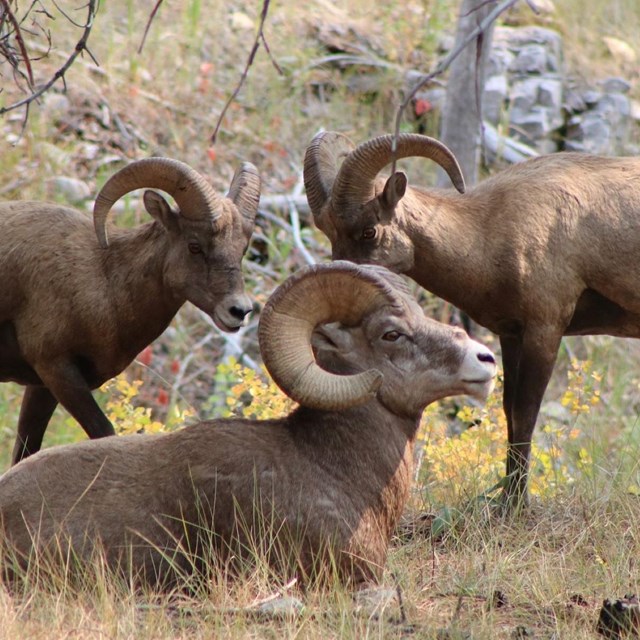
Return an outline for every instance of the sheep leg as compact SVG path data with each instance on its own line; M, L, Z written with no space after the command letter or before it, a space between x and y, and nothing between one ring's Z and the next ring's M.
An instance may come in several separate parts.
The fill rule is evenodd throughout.
M520 338L512 337L501 337L501 342L504 373L504 393L503 402L508 428L508 448L506 470L505 504L509 511L517 510L527 504L527 487L531 442L541 403L555 364L561 336L550 335L528 332Z
M48 367L46 371L38 369L38 373L43 382L49 389L55 398L72 416L81 426L89 437L93 439L114 435L115 431L111 423L104 414L92 395L91 389L78 369L73 364L65 364L52 367Z
M18 423L18 431L12 455L12 465L40 450L44 434L50 419L58 402L46 387L38 386L27 386L24 393Z

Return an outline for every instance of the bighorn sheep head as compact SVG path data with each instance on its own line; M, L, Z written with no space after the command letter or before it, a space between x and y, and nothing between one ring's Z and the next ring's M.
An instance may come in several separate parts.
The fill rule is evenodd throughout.
M256 167L246 162L235 172L227 198L220 197L203 177L189 166L179 161L166 158L150 158L131 163L109 179L98 194L94 208L94 225L100 246L107 250L110 244L106 224L108 213L115 202L125 194L138 188L149 187L163 190L174 198L178 208L173 209L162 196L154 191L148 190L144 193L144 204L147 211L164 229L169 244L165 260L165 276L167 285L177 296L189 301L210 315L219 328L226 331L237 331L252 307L250 299L244 294L240 264L252 234L260 195L260 180Z
M273 378L285 393L304 406L333 411L366 402L375 397L396 415L418 416L427 404L445 395L467 394L484 399L492 387L495 367L493 356L485 347L469 339L465 332L427 318L409 291L403 279L381 267L358 265L343 260L303 269L290 278L272 295L262 313L259 334L264 362Z
M304 180L309 204L316 224L331 241L333 258L382 264L396 272L409 272L413 266L414 244L403 229L403 198L412 199L412 194L407 189L407 175L398 170L385 180L377 176L383 168L395 160L413 156L420 156L433 160L446 171L458 191L464 194L465 186L461 170L455 157L447 147L435 139L415 134L400 134L395 151L393 145L394 135L380 136L356 147L346 136L335 132L321 132L315 136L307 150L304 163ZM415 208L408 202L407 211Z

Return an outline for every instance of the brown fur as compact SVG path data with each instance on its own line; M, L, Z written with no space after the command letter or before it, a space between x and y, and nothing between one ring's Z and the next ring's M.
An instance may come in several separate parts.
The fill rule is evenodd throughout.
M86 559L101 545L111 567L120 567L140 581L165 586L175 583L177 575L237 563L249 546L265 552L267 559L278 571L295 572L305 579L326 576L333 558L339 579L355 584L380 579L389 540L407 499L412 478L412 448L422 411L427 404L445 395L468 393L484 398L490 387L496 364L490 352L458 330L425 318L416 300L408 299L392 314L387 306L372 311L357 327L326 324L315 331L313 344L320 366L343 375L376 367L385 377L376 397L359 406L340 411L322 411L301 407L282 419L262 421L232 419L203 422L167 435L140 435L94 440L42 451L14 467L0 479L0 516L6 548L21 555L25 566L29 555L69 543L76 556ZM398 339L388 340L389 332L400 332ZM165 560L174 557L178 570Z
M406 177L400 171L386 180L378 178L375 199L364 205L359 213L346 218L331 210L329 198L317 220L332 241L333 258L380 264L407 275L427 289L465 311L472 319L500 335L505 377L504 406L508 423L507 498L511 505L525 500L531 439L542 398L552 372L562 335L605 334L640 338L640 263L637 258L640 247L640 159L610 158L571 153L562 153L533 159L511 167L486 180L464 194L406 187ZM377 229L374 240L364 240L361 233L367 226Z
M13 459L14 463L39 449L49 418L58 402L64 406L92 438L113 434L112 426L96 404L90 391L122 371L144 347L162 333L183 303L189 300L213 317L217 324L227 330L236 330L252 305L243 291L241 264L252 230L230 200L223 200L226 223L194 222L180 216L157 194L146 192L145 203L155 221L129 231L112 230L110 246L105 251L99 247L90 218L70 208L47 203L27 202L0 203L0 275L4 284L0 288L0 381L12 381L26 386ZM198 240L203 252L192 256L186 243Z

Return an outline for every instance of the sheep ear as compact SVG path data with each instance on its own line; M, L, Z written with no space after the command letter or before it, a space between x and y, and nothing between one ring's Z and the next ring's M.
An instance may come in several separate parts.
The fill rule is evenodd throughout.
M161 223L167 230L178 229L177 217L166 200L158 193L151 190L144 191L143 200L145 208L150 215Z
M331 323L318 326L313 332L311 340L312 346L315 351L339 353L344 353L353 349L353 339L349 330L339 323Z
M405 173L399 171L391 175L386 181L383 192L379 197L383 208L388 211L392 212L405 194L407 186L407 177Z

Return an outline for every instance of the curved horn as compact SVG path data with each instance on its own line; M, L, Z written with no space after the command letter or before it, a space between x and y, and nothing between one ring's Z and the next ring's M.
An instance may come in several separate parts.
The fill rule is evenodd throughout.
M407 157L417 156L433 160L446 171L456 189L463 194L465 190L464 179L459 165L453 153L443 144L435 139L417 134L399 134L396 152L392 151L394 135L380 136L360 145L346 157L334 179L331 192L332 209L340 216L375 197L374 185L377 175L385 166L393 161Z
M334 181L341 165L345 159L355 147L352 141L344 135L336 132L321 132L314 137L305 153L303 174L306 193L309 205L316 222L322 211L324 205L330 197Z
M316 364L311 344L312 331L320 324L337 321L352 326L358 324L369 310L380 305L400 305L392 286L373 271L345 260L305 267L285 281L272 295L262 311L259 328L259 340L264 363L274 380L286 394L304 406L326 410L337 410L365 402L381 385L382 375L376 368L352 375L337 375L326 371Z
M94 227L101 247L105 249L108 245L106 226L107 216L114 203L122 196L138 188L155 188L163 190L172 196L178 205L181 215L192 220L215 220L220 214L220 198L213 188L199 173L183 162L168 158L149 158L132 162L112 176L105 184L97 196L94 206Z
M261 182L260 176L257 169L252 163L245 162L235 171L227 197L231 199L237 207L244 219L253 225L254 224L260 198Z

